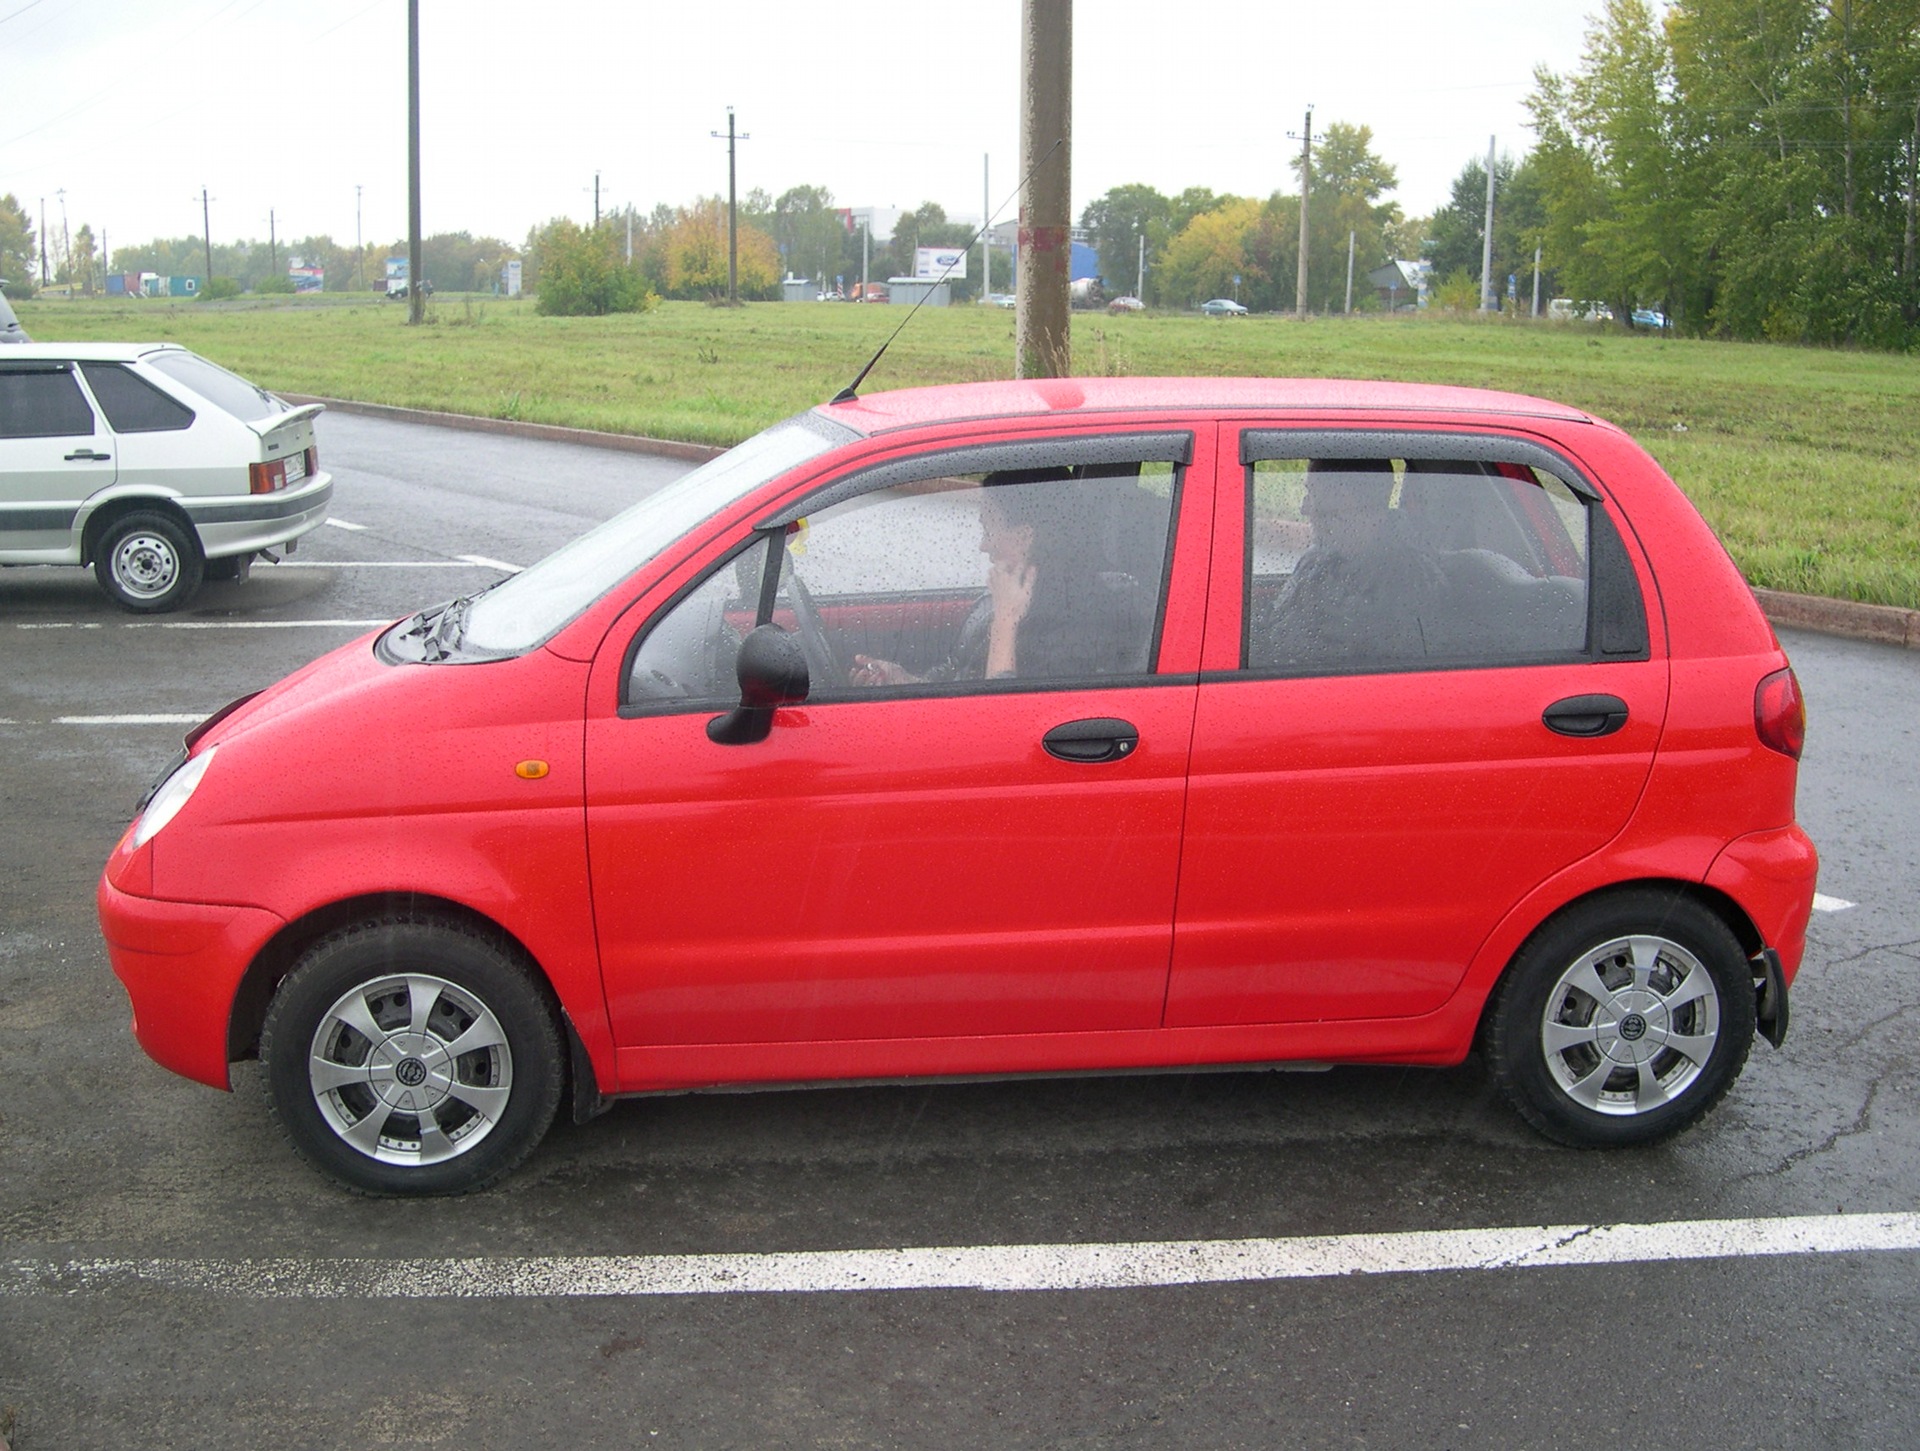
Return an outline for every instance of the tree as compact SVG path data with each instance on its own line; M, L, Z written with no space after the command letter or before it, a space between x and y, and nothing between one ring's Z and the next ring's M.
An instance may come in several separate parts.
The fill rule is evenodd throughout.
M1224 198L1212 209L1194 216L1170 242L1161 265L1160 296L1170 306L1192 305L1211 297L1232 296L1236 274L1247 283L1249 235L1261 219L1262 204L1254 199Z
M651 296L638 272L625 264L621 241L609 228L582 228L568 218L555 219L538 234L536 247L540 282L535 306L542 315L591 316L648 310Z
M83 295L92 296L100 289L101 283L98 274L95 238L90 225L83 223L73 237L67 260L68 281L79 287Z
M1495 203L1493 264L1494 296L1503 296L1507 277L1516 277L1530 301L1533 254L1537 246L1547 253L1542 265L1548 268L1561 253L1543 246L1549 216L1542 193L1543 175L1538 153L1517 162L1508 154L1495 157ZM1425 231L1425 255L1436 278L1464 274L1475 282L1476 307L1483 260L1483 237L1485 224L1486 170L1483 160L1469 160L1454 181L1448 203L1434 212ZM1543 286L1550 296L1556 279L1550 270L1543 273Z
M1155 279L1151 290L1157 290L1158 262L1174 234L1172 201L1148 185L1130 184L1113 188L1084 207L1079 221L1097 250L1101 274L1112 287L1130 292L1136 281L1141 257L1140 246L1144 237L1149 277Z
M712 196L676 213L661 239L667 296L678 298L725 297L728 284L727 208L724 199ZM778 250L771 236L754 226L742 225L737 228L738 288L748 298L777 296L780 278Z
M0 281L5 281L7 296L28 297L32 295L37 274L37 256L31 219L11 193L0 197Z

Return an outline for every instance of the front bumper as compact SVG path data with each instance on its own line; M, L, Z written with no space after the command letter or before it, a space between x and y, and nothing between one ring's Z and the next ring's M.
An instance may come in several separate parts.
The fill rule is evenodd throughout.
M135 1034L143 1049L163 1067L214 1087L229 1088L227 1043L229 1022L236 993L249 965L284 923L276 914L256 908L158 900L123 891L103 874L96 895L98 914L113 970L127 990L133 1006Z

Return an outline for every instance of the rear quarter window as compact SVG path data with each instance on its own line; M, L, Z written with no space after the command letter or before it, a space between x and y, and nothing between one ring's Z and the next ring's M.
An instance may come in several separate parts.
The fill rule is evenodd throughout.
M119 433L174 431L188 428L196 418L193 410L119 364L86 363L81 365L87 382L113 430Z

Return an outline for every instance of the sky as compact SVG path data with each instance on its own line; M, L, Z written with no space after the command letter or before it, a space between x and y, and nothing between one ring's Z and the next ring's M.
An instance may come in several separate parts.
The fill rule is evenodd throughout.
M602 208L685 204L726 191L728 107L736 109L739 192L822 185L842 207L910 208L934 200L956 221L1016 214L1020 0L868 6L862 24L835 23L848 9L744 0L420 0L423 228L520 240L554 216L591 220L597 173ZM407 0L0 0L0 186L54 233L88 223L113 246L202 233L202 190L215 242L283 237L328 233L341 245L390 243L407 232ZM1316 135L1333 121L1372 127L1375 152L1398 171L1401 209L1418 216L1446 203L1453 178L1490 143L1518 158L1533 144L1524 106L1536 68L1576 69L1597 0L1375 0L1362 7L1255 0L1080 0L1074 8L1073 212L1118 184L1263 197L1296 186L1291 168L1309 106Z

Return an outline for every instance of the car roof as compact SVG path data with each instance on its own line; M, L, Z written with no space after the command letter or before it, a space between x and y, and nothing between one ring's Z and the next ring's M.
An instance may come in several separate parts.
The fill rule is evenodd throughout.
M74 342L57 343L35 342L9 347L3 356L5 361L18 362L81 360L86 361L121 362L135 361L159 351L185 352L180 344L157 342L142 343Z
M1352 412L1395 414L1515 415L1566 422L1597 422L1585 411L1535 397L1460 386L1330 379L1093 377L947 385L873 393L848 402L823 405L814 411L867 435L907 428L994 418L1170 411L1246 414Z

